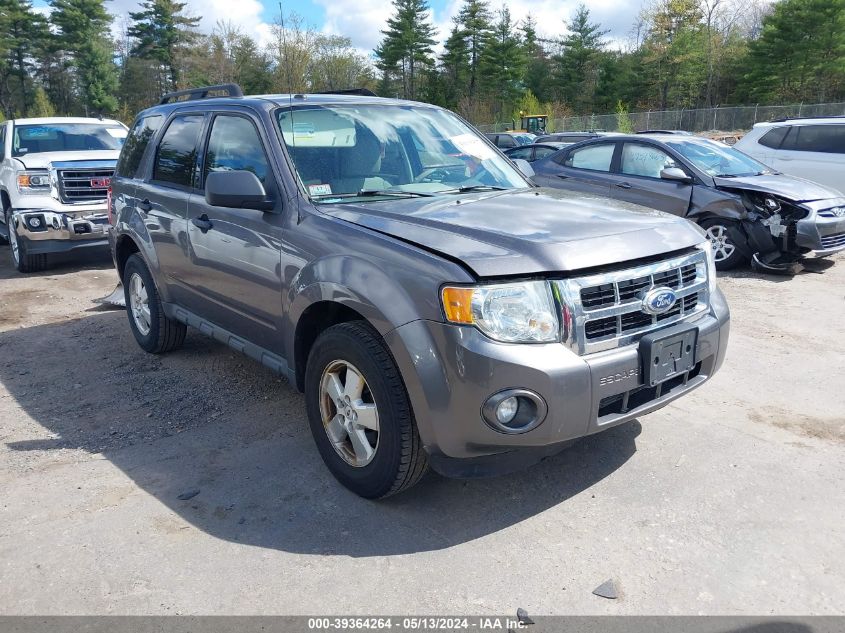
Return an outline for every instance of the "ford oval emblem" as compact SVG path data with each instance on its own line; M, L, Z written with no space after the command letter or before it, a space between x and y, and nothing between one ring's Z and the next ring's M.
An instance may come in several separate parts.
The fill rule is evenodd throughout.
M665 313L672 309L676 302L677 298L675 293L670 287L655 287L648 290L643 297L642 302L642 307L643 311L649 314L657 315Z

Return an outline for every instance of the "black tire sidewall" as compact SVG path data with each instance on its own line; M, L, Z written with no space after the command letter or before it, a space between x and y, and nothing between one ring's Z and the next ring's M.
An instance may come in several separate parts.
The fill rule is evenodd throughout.
M124 287L124 296L126 304L126 311L131 331L140 347L148 352L155 353L158 349L161 326L159 316L161 308L158 292L151 274L143 259L138 255L132 255L128 260L124 268L124 273L122 282ZM150 322L150 332L146 335L142 334L138 329L131 311L129 281L133 273L137 273L143 280L147 293L151 317Z
M410 404L403 384L397 385L387 375L399 376L398 371L392 358L388 353L384 362L372 355L364 343L349 330L340 325L328 329L316 340L308 360L305 382L306 403L311 431L320 454L332 474L345 486L360 496L368 498L380 498L390 493L398 477L401 464L403 437L413 425ZM320 410L320 383L323 371L331 363L337 360L346 360L361 371L377 406L379 415L379 439L375 455L370 463L362 467L350 466L334 449L323 426Z
M731 270L742 264L746 260L746 256L742 253L740 249L732 239L731 241L735 248L734 252L725 260L715 262L716 269L720 271ZM721 226L728 230L737 223L726 220L715 219L711 218L701 222L700 225L705 230L714 226Z

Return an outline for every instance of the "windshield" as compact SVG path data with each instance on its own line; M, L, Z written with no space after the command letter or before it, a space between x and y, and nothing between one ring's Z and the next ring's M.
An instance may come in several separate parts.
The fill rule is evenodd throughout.
M120 150L127 135L126 128L116 124L60 123L62 124L42 124L16 125L14 129L12 152L13 156L22 156L36 153L49 152L107 150Z
M735 177L761 175L772 171L763 164L737 150L719 143L707 140L692 141L679 139L665 142L701 170L711 176L724 177Z
M456 193L473 189L506 189L527 187L526 181L512 164L455 115L437 108L407 105L306 105L278 110L278 123L299 177L314 201L327 204L351 197L385 198Z

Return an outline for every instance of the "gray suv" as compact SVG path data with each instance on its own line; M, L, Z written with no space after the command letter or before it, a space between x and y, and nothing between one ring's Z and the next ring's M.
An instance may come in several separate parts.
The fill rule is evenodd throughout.
M380 499L417 483L429 465L446 476L476 476L513 471L553 454L575 439L618 425L661 407L708 380L723 362L729 329L729 310L716 284L712 251L701 230L684 220L609 199L538 188L480 134L454 114L430 105L355 95L298 95L243 97L234 85L171 94L137 117L118 162L110 199L115 220L110 236L116 268L124 284L129 325L140 347L155 354L180 346L189 325L277 371L305 394L311 431L326 465L342 484L364 497Z

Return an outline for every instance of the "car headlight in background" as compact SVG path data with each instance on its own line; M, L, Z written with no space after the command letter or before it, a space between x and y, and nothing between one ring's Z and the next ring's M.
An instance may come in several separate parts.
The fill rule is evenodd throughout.
M706 259L706 267L708 282L708 290L710 294L714 293L717 288L717 275L715 265L715 253L711 244L709 241L697 245L697 249L704 252Z
M482 285L471 287L445 287L442 291L442 304L448 321L457 324L473 325L490 338L501 342L524 343L535 343L556 342L560 340L560 326L550 284L544 281L527 281L513 283Z
M44 170L17 171L17 183L18 189L21 194L41 194L50 191L50 176L48 171Z

